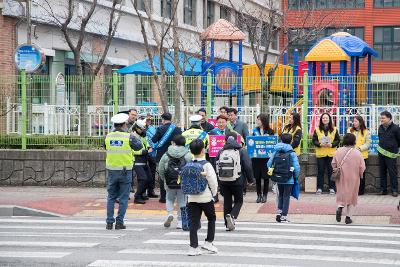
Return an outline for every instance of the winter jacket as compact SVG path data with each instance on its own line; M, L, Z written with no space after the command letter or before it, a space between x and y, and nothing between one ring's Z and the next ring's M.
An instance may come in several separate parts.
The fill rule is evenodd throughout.
M218 183L216 174L214 169L211 163L207 162L203 167L204 171L206 174L206 178L208 182L208 185L204 192L200 194L192 195L188 195L188 202L203 203L207 203L214 200L213 196L217 196Z
M392 153L398 153L399 151L400 139L400 127L392 122L391 123L386 129L381 124L378 130L379 142L379 146L387 151L388 151Z
M179 158L184 157L185 161L188 162L192 160L192 156L188 149L183 146L179 146L171 145L168 149L167 153L163 155L159 163L158 169L159 173L161 179L165 181L165 172L167 169L169 161L169 158L167 154L168 153L171 156L175 158Z
M297 155L296 154L293 150L292 146L289 144L282 143L278 143L274 148L275 151L273 153L267 164L267 167L270 168L273 166L273 161L275 156L277 152L281 151L283 152L287 152L292 151L290 152L291 158L291 162L294 169L292 177L290 178L288 182L281 184L294 184L294 178L298 179L300 171L300 167Z
M204 131L208 133L214 129L215 127L210 123L206 121L207 122L201 123L201 127Z
M167 152L168 148L171 144L171 142L175 137L176 136L182 134L181 130L177 125L174 130L168 139L163 146L158 149L157 150L156 161L159 162L162 156ZM155 143L159 142L167 131L171 123L166 124L158 127L152 139L152 142Z

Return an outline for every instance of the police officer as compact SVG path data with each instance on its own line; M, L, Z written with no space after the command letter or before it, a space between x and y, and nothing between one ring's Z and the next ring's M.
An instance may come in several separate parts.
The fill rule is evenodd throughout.
M106 163L107 175L107 189L108 193L107 202L107 210L106 229L112 230L114 222L116 222L115 229L117 230L127 228L124 224L124 218L128 204L128 200L130 191L132 175L132 170L134 162L133 150L138 148L139 144L132 138L128 132L127 122L129 115L122 113L116 115L111 118L114 128L113 132L109 133L106 137L105 142L105 147L107 151ZM119 200L118 214L114 221L114 207L117 197Z
M209 141L209 137L207 133L201 128L201 124L202 116L200 115L194 115L189 118L191 124L190 128L182 133L182 136L184 136L186 140L186 147L188 147L192 141L196 139L200 139L204 144L204 148L208 148Z
M137 120L132 129L133 131L133 135L141 144L139 149L135 149L133 153L135 156L135 160L134 169L136 173L137 179L137 189L135 195L134 203L139 204L145 204L145 200L148 200L149 197L159 197L157 196L149 195L149 196L145 194L147 190L154 193L154 188L151 188L152 175L148 163L148 153L152 153L152 148L150 148L146 137L146 122L143 120Z

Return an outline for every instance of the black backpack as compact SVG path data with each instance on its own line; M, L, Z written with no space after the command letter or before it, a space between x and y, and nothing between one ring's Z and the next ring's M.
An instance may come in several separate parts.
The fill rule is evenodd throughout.
M271 178L272 181L279 183L285 183L289 181L293 174L291 170L292 166L291 157L291 152L293 152L293 150L292 150L285 152L281 151L277 152L274 157L272 167L273 165L273 172Z
M165 181L168 188L173 189L180 189L181 187L181 179L180 174L182 167L186 165L185 155L179 158L172 157L168 152L166 153L169 159L166 170L165 171Z

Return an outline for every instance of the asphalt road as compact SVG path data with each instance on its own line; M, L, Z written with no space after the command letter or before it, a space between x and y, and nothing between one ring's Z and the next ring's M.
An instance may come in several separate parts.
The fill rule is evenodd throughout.
M226 232L222 222L218 220L216 236L214 244L219 250L219 254L190 257L186 255L189 247L189 233L176 229L174 222L171 228L165 229L159 221L130 220L126 222L128 228L124 230L106 231L104 220L89 218L59 218L51 219L28 217L0 217L0 266L89 266L93 267L106 266L209 266L322 266L327 267L332 266L393 266L400 265L400 226L379 226L290 224L241 222L237 223L237 230L233 232ZM205 221L199 233L199 239L202 245L206 231Z

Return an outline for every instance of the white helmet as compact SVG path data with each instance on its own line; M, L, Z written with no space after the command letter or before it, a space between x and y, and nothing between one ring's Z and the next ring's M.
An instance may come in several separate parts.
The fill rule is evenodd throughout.
M144 120L137 120L135 124L136 124L136 126L143 130L147 129L146 128L146 121Z

